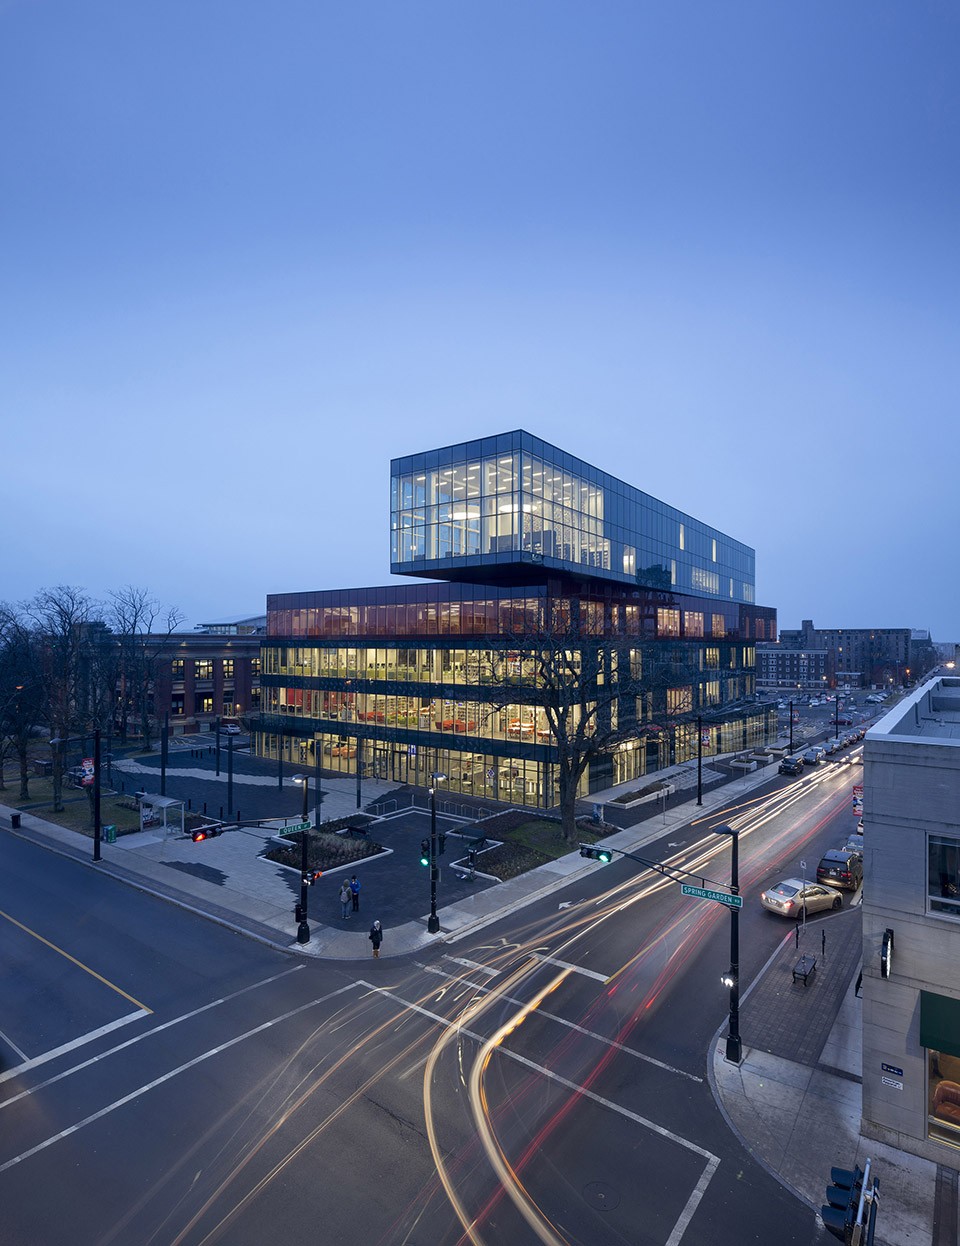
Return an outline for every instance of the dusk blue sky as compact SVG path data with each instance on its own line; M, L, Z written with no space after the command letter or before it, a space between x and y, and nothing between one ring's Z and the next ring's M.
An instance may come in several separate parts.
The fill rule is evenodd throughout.
M522 427L757 548L757 602L777 608L781 626L912 626L960 641L956 470L960 265L960 7L952 2L701 3L347 0L331 2L0 0L0 392L3 511L0 600L17 601L58 582L84 586L94 597L127 583L146 587L195 622L263 612L267 592L389 583L389 458Z

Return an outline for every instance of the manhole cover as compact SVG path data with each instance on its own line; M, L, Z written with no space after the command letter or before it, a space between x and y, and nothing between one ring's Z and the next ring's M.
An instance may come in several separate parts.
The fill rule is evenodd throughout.
M620 1202L620 1195L615 1189L603 1182L594 1182L587 1185L583 1191L584 1199L594 1208L600 1210L611 1211L617 1208Z

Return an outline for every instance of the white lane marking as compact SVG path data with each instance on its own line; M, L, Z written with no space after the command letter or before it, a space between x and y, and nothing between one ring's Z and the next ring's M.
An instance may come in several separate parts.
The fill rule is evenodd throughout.
M605 984L609 979L610 975L606 975L575 964L544 955L536 952L532 953L537 960L584 975Z
M468 959L449 956L444 956L444 959L461 966L483 972L492 977L498 975L502 971Z
M213 1057L219 1055L242 1042L292 1018L313 1007L354 989L355 984L350 983L329 994L310 1001L259 1025L199 1055L124 1096L0 1165L0 1174L21 1162L26 1160L131 1102Z
M585 1028L548 1010L539 1008L536 1014L630 1056L666 1071L702 1085L703 1078L681 1069L677 1068L598 1033ZM457 979L436 967L414 962L420 968L426 972L441 976L451 981L457 981L480 992L489 993L492 989L489 985L467 982L462 979ZM499 997L519 1007L525 1007L524 1001L506 994Z
M719 1164L719 1158L711 1157L704 1170L696 1187L692 1192L684 1209L677 1221L671 1234L664 1246L678 1246L679 1242L700 1202L707 1187Z
M139 1009L114 1021L33 1058L25 1059L23 1063L0 1074L0 1084L33 1068L39 1066L124 1026L151 1014L151 1010Z
M702 1157L716 1167L720 1162L718 1157L696 1144L646 1118L623 1107L505 1047L501 1044L496 1048L497 1052L578 1094L599 1104ZM450 1020L402 997L388 988L377 986L359 979L357 985L386 996L408 1008L446 1027L451 1024ZM456 1031L484 1045L488 1040L481 1035L462 1026Z
M26 1053L21 1050L1 1029L0 1031L0 1038L4 1042L24 1061L28 1060Z
M304 968L304 964L300 964L265 979L242 988L226 996L210 1002L187 1013L151 1028L126 1041L21 1092L0 1103L0 1110L104 1059L138 1043L145 1039L197 1016L262 986L268 985ZM10 1075L20 1072L24 1065L10 1071Z

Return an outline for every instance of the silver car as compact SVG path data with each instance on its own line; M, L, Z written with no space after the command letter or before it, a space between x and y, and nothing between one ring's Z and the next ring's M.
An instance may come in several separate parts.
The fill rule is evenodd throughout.
M771 888L765 889L761 894L761 903L764 908L779 915L795 918L802 914L804 907L808 915L825 909L837 910L842 907L842 895L838 890L820 883L793 878L781 881Z

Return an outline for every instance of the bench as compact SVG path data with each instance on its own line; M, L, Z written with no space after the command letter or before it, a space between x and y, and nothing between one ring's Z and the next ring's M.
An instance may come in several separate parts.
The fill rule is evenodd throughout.
M339 836L345 836L353 838L367 839L369 832L367 827L358 825L339 828L335 833Z
M814 955L804 954L798 960L793 968L792 975L794 983L802 979L805 987L807 986L809 977L813 975L816 971L817 959Z

